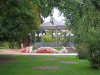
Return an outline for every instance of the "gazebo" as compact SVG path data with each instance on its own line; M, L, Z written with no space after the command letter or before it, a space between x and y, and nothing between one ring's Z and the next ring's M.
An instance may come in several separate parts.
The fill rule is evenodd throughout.
M66 42L66 38L69 31L66 27L65 23L61 21L59 21L53 18L51 22L50 21L48 22L43 23L40 25L40 30L41 31L40 34L38 34L39 35L41 34L42 37L44 34L42 32L43 29L46 32L48 30L51 31L51 34L50 35L52 36L52 42L49 43L49 44L46 43L46 44L42 42L41 45L40 45L40 43L38 43L40 46L51 46L51 47L54 46L54 47L59 47L59 46L62 46L63 44L62 42L60 42L60 39L62 39L63 38L65 43ZM55 37L56 36L56 39L55 40L53 40L53 37ZM62 32L64 33L62 34ZM37 34L36 34L37 35Z

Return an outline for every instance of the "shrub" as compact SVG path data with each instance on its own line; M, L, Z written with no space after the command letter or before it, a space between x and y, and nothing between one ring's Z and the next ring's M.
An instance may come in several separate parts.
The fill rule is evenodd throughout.
M7 42L2 41L1 43L0 41L0 46L1 50L3 48L9 48L9 43Z
M51 35L44 35L46 36L42 37L42 41L45 42L52 42L52 38Z
M78 55L79 59L85 59L87 56L87 45L83 43L78 46L77 47Z
M97 30L91 33L93 34L91 35L88 42L89 46L88 45L89 53L89 59L92 67L95 68L100 68L100 29Z

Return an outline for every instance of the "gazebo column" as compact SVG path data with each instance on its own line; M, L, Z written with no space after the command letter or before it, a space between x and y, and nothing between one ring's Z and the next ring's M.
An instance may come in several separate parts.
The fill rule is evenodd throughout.
M59 46L62 45L61 38L62 36L61 32L61 28L59 31Z
M64 37L64 42L66 45L66 35L67 33L65 28Z
M58 29L58 34L57 32L58 36L57 35L58 40L57 43L59 47L60 45L60 34L61 36L60 32L61 34L60 29Z
M56 48L58 45L58 30L56 25Z
M50 31L52 31L51 35L52 33L52 44L53 42L53 37L54 39L53 33L53 29Z

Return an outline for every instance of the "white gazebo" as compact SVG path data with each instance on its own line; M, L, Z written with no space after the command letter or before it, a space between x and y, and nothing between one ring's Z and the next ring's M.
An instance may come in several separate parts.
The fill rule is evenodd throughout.
M40 25L40 33L35 35L37 36L37 35L41 37L45 36L46 35L42 32L45 31L45 32L49 31L50 32L49 36L50 34L52 38L52 42L45 42L47 43L43 42L37 42L35 43L39 46L38 47L44 46L57 47L65 45L63 44L66 43L66 38L69 37L69 39L70 37L69 42L71 42L71 36L73 36L71 32L67 29L65 23L61 21L58 21L54 19L50 22L46 22ZM63 42L60 40L63 39ZM66 46L67 46L67 45L66 44Z
M48 22L43 23L40 25L40 34L35 34L41 37L41 36L44 36L44 34L42 33L42 31L45 31L46 32L46 31L49 31L52 38L52 42L50 42L52 46L61 46L62 43L60 42L60 39L62 39L62 36L63 36L64 41L66 41L66 35L68 33L68 29L66 27L65 23L61 21L59 21L53 18L51 22L50 21ZM43 45L43 42L42 42L42 45ZM55 37L55 39L53 39ZM62 32L63 32L63 35ZM50 43L49 46L50 46ZM55 43L55 44L54 43ZM53 44L54 44L54 45Z

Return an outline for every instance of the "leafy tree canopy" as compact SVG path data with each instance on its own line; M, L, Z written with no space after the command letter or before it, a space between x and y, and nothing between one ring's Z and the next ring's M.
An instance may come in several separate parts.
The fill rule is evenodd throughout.
M32 29L37 29L39 26L41 21L40 19L40 15L38 11L38 8L35 3L34 0L0 0L0 41L4 40L8 40L12 41L10 40L20 41L23 36L27 34L32 32L34 30Z

